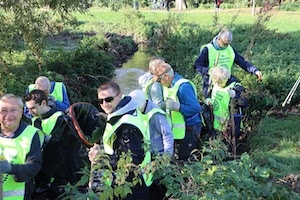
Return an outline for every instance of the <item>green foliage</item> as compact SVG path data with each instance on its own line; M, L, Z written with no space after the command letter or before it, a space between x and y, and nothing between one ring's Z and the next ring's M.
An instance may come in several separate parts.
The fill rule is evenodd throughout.
M300 2L296 2L297 1L293 2L288 2L281 5L279 7L280 10L289 11L299 11L300 9Z
M112 54L108 54L105 50L107 47L107 41L105 41L103 37L84 37L80 42L76 50L74 51L62 51L49 52L46 58L46 62L45 69L48 69L47 75L51 77L49 79L58 81L60 79L57 75L64 77L63 80L68 88L69 96L72 102L77 102L82 101L91 103L96 104L97 96L96 98L97 91L96 93L97 86L104 82L109 80L114 74L114 70L115 68L112 64L114 58ZM53 72L52 76L49 72Z
M170 158L167 154L155 157L152 162L148 165L144 172L150 172L154 173L154 180L159 180L160 183L166 186L167 190L166 195L168 199L190 199L194 200L203 199L250 199L280 199L284 198L293 199L297 199L297 195L286 188L277 184L272 180L274 173L272 166L277 167L281 165L280 163L270 159L271 166L257 166L246 152L239 159L224 161L227 157L226 148L220 137L205 143L204 148L196 154L195 151L193 161L182 162L174 161L172 162ZM88 193L84 192L81 195L78 191L78 186L86 184L90 175L87 169L83 170L84 175L81 181L74 187L67 185L68 197L65 199L72 199L76 193L76 199L84 199L81 197L93 196L102 199L112 199L113 196L120 197L124 197L131 191L131 187L140 183L141 179L142 170L138 167L132 164L132 159L130 154L123 154L117 164L116 168L110 165L110 161L103 151L99 156L97 163L92 170L96 172L99 176L95 185L94 190ZM107 185L107 180L112 181L112 185ZM134 175L128 180L129 174Z

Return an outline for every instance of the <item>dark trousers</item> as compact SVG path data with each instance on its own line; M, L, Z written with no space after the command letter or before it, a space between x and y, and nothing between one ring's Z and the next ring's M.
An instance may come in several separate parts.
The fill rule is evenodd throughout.
M200 123L195 125L189 126L186 127L185 137L183 139L179 140L175 140L175 147L174 145L175 153L175 158L178 160L186 160L190 157L190 153L195 149L197 149L199 141L199 137L201 132L202 127L202 123Z
M158 181L154 181L150 187L149 195L150 194L149 200L162 200L166 199L165 196L167 189L165 186L165 185L159 183L159 179Z

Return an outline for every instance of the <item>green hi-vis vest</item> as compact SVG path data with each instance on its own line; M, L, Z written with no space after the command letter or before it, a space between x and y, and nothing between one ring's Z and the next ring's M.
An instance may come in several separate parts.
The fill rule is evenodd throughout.
M226 126L228 121L230 117L229 105L230 103L230 96L228 92L231 89L238 83L234 82L224 88L221 88L217 86L214 86L212 90L211 98L213 106L214 124L213 122L214 129L221 131L227 130L226 129L227 127Z
M147 100L148 99L150 98L149 94L150 92L150 88L152 85L153 83L151 78L150 80L148 80L144 87L143 86L142 90L145 94Z
M211 43L205 45L208 49L209 68L210 68L214 67L216 58L218 57L218 61L216 66L222 66L227 68L230 72L231 74L232 68L234 63L235 55L233 48L229 45L228 46L226 49L218 50L217 51ZM216 55L220 54L219 55L219 56Z
M171 122L170 117L169 119L166 115L166 112L159 108L152 108L148 113L142 114L144 125L145 123L146 128L149 133L149 137L151 135L150 130L150 123L149 125L150 120L155 113L159 113L166 116L167 121L171 128L172 123L171 125Z
M32 140L34 136L38 129L32 126L28 125L18 137L14 138L1 138L0 143L0 155L3 155L9 163L16 164L24 164L26 160L26 156L30 151ZM16 182L13 175L7 174L3 174L3 194L4 200L23 200L25 192L25 182Z
M49 94L55 98L55 100L56 100L60 102L63 102L63 87L64 87L62 82L55 82L54 88L52 92ZM35 84L30 84L28 88L29 92L35 89Z
M178 111L171 111L167 109L167 114L171 120L172 124L171 126L174 138L175 139L183 139L185 136L185 121L183 115ZM172 88L170 88L164 87L164 100L166 100L169 98L173 100L178 103L180 103L178 97L177 98L177 93L181 84L184 83L189 82L192 86L194 90L195 94L196 98L197 97L197 93L196 86L190 81L186 79L179 79Z
M106 123L105 132L104 130L103 139L104 150L107 154L112 155L114 154L113 145L116 138L115 131L123 124L130 124L136 127L140 130L143 135L143 140L145 144L143 146L145 153L144 159L140 165L141 168L145 168L151 161L150 142L150 136L143 121L142 113L137 109L133 115L127 114L126 114L120 118L118 122L114 125L109 124L111 123ZM143 177L145 182L148 187L152 184L152 180L153 174L147 174L143 173ZM107 184L111 185L111 180L107 180L106 183Z
M42 124L41 122L42 131L45 135L44 134L45 139L49 140L50 139L52 135L51 136L52 131L54 128L56 124L57 120L63 113L60 111L58 111L56 112L48 118L43 119L41 120ZM39 119L37 117L33 117L32 120L32 125L34 125L35 120Z

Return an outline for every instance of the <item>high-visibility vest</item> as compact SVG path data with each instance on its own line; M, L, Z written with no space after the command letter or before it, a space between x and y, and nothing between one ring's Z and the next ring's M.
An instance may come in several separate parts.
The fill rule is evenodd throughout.
M208 48L208 52L209 68L211 68L215 66L215 61L218 56L218 61L216 65L217 66L222 66L228 69L231 74L232 68L234 63L235 55L233 48L229 45L228 46L228 47L224 49L218 50L214 48L213 44L209 43L210 44L203 45ZM219 55L219 56L216 55L220 54Z
M118 121L116 124L112 125L110 123L106 123L105 132L104 130L103 139L104 150L107 154L112 155L114 154L113 145L116 138L115 131L123 124L130 124L138 128L141 132L143 136L143 140L145 144L143 146L145 154L142 162L140 165L141 168L145 168L151 161L150 144L150 136L148 131L147 131L143 121L142 114L137 108L133 115L127 114L123 115ZM145 182L148 187L152 184L152 180L153 174L149 174L143 173L143 177ZM107 181L106 184L111 184L111 181Z
M54 84L54 88L52 92L49 94L55 98L55 100L56 100L60 102L63 102L63 88L64 86L62 82L55 82ZM30 84L28 88L28 90L29 92L35 89L35 84Z
M227 123L230 117L229 105L230 103L230 96L228 92L231 89L238 83L234 82L224 88L221 88L217 86L214 86L212 90L211 98L213 106L214 124L213 122L214 129L221 131L227 130L226 129L227 127L225 126Z
M10 163L17 164L24 164L26 160L26 156L30 151L32 140L36 132L40 130L32 126L28 125L18 137L14 138L1 138L0 143L0 155L4 156L6 160ZM14 175L7 174L3 174L3 194L4 200L23 200L25 193L25 182L16 182L14 179Z
M150 98L149 94L150 92L150 88L152 85L153 84L152 79L151 79L147 81L145 85L142 89L142 90L145 94L147 100L148 99Z
M45 135L45 139L46 137L48 141L50 139L52 135L51 136L52 131L54 128L58 118L63 114L61 111L58 111L56 112L48 118L42 119L41 120L41 125L42 131ZM32 125L34 125L35 120L39 119L37 117L33 117L32 120Z
M185 136L185 123L184 116L178 111L171 111L167 109L167 114L171 120L172 124L171 126L174 138L175 139L183 139ZM179 79L174 85L174 86L170 88L164 87L164 100L166 100L169 98L178 103L180 103L178 97L177 98L177 93L181 84L187 82L191 84L194 90L195 95L197 98L197 92L196 87L192 82L187 79Z

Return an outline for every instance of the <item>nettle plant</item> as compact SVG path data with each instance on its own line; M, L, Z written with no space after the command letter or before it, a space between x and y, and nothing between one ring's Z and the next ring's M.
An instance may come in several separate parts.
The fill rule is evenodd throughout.
M220 138L216 138L205 143L200 151L195 151L189 161L183 162L173 161L168 155L158 156L148 165L144 172L151 172L154 174L153 179L166 186L167 190L166 197L169 199L187 199L191 200L208 199L256 199L262 198L267 199L287 197L292 198L296 197L294 193L288 191L288 189L278 185L273 180L274 172L270 168L258 166L253 162L247 153L242 154L239 158L233 159L228 159L227 148ZM111 166L109 157L103 151L99 157L98 162L92 168L92 172L96 172L97 176L95 176L93 190L86 188L91 175L90 168L86 166L82 171L83 175L81 181L74 186L68 185L66 188L65 199L74 199L75 195L77 199L113 199L113 195L121 199L131 192L131 187L142 182L141 175L143 171L140 167L132 164L132 159L130 153L122 154L116 166ZM129 176L132 181L128 181Z

